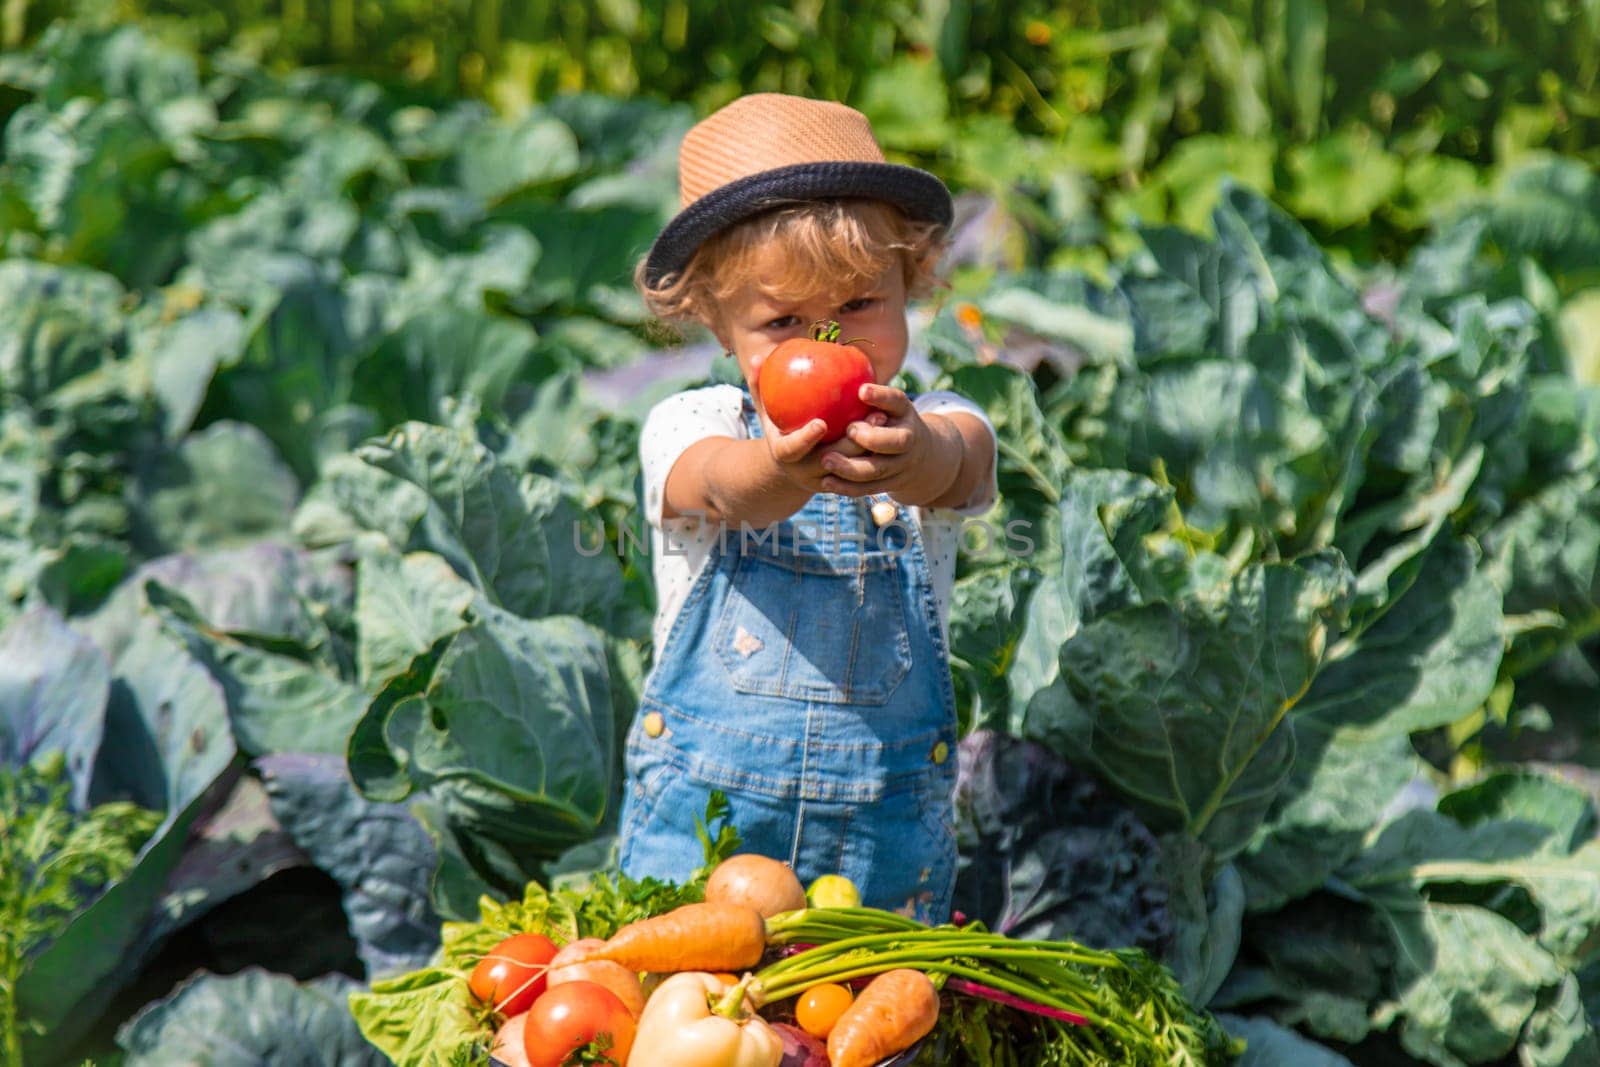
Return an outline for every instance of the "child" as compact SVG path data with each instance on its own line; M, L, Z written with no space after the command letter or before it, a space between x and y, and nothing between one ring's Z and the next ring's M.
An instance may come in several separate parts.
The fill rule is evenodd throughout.
M727 793L746 849L787 861L806 884L822 874L843 874L857 885L866 904L947 922L956 864L952 807L956 721L947 650L948 606L962 516L986 512L996 493L994 429L978 406L947 392L909 398L889 385L907 355L906 299L926 291L953 213L948 190L926 171L886 163L864 116L842 105L777 94L740 97L687 132L679 153L682 211L662 230L635 278L658 317L704 323L737 361L745 384L689 390L657 404L642 427L640 449L658 595L654 661L627 744L620 861L624 872L683 880L702 858L694 823L713 787ZM861 398L875 410L838 441L821 447L822 419L784 435L768 420L760 403L758 369L773 347L827 319L868 355L877 384L862 386Z

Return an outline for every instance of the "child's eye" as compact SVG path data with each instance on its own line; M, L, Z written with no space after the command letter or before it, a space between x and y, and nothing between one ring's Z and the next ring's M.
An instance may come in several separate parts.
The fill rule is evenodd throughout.
M766 329L784 329L798 322L797 316L788 315L769 321L766 325Z
M851 312L864 310L876 302L874 298L857 298L843 305L842 310L846 312Z

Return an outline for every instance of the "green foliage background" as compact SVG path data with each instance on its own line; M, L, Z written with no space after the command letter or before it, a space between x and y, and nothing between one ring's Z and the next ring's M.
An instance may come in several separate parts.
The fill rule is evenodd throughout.
M73 810L132 801L160 822L106 891L88 884L62 908L64 925L7 965L29 1062L177 1063L193 1018L233 1010L232 1040L271 1049L290 1018L307 1049L365 1051L344 996L387 976L409 993L437 961L441 925L603 864L621 793L620 740L639 700L654 602L635 509L638 425L655 397L704 380L704 363L661 352L629 270L675 206L674 148L693 119L742 90L777 89L843 98L867 111L892 154L935 169L966 195L954 292L915 316L918 387L952 387L983 403L1000 431L1000 519L1026 519L1041 538L1029 559L968 550L957 578L950 637L963 727L1026 736L1095 779L1125 817L1159 836L1160 899L1176 933L1162 960L1254 1045L1247 1067L1280 1062L1589 1065L1600 1059L1600 814L1593 774L1600 736L1600 179L1593 170L1596 3L1508 3L898 4L759 6L474 3L84 4L1 3L0 128L0 768L66 764ZM318 871L334 910L303 969L261 958L281 932L222 906L256 907L280 863ZM139 983L176 935L215 920L244 952L179 990ZM460 983L436 973L445 1008L465 1011ZM583 552L576 526L619 550ZM1041 845L1039 873L1067 870Z
M230 47L280 69L333 65L421 95L482 97L512 116L563 91L687 101L701 114L745 91L772 90L842 99L871 113L886 147L967 187L1009 191L1018 180L1044 183L1063 208L1044 234L1047 252L1072 241L1069 257L1094 264L1137 245L1127 224L1132 216L1204 227L1224 172L1272 196L1327 242L1363 258L1394 257L1416 241L1429 221L1532 151L1544 149L1595 161L1600 141L1600 5L1596 0L1384 0L1159 0L990 3L948 0L724 4L710 0L279 0L6 0L0 16L0 40L9 46L30 40L61 14L143 19L207 54Z

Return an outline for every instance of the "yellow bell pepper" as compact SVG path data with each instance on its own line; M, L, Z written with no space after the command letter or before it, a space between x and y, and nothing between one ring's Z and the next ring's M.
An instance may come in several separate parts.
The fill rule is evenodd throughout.
M704 972L684 972L669 977L652 993L641 1016L627 1067L777 1067L783 1056L783 1040L763 1018L744 1012L745 983L728 989L718 977Z

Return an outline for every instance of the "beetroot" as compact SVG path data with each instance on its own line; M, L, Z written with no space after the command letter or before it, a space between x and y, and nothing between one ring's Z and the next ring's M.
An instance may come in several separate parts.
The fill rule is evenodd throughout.
M786 1023L775 1023L772 1028L777 1031L783 1042L784 1055L778 1067L830 1067L825 1045L818 1040L797 1027Z

